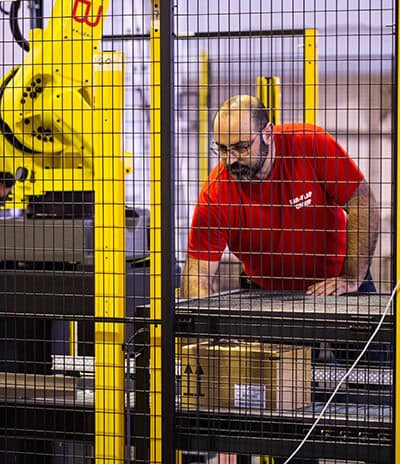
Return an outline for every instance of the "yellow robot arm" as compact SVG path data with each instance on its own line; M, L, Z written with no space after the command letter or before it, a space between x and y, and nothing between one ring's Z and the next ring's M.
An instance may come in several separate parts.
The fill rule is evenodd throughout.
M92 111L93 57L98 53L104 20L109 0L56 0L46 28L30 30L30 48L22 63L5 76L0 88L0 171L12 173L18 179L27 181L17 184L14 194L14 206L26 207L27 196L40 195L48 191L61 190L92 190L93 170L93 124ZM54 185L56 179L60 181L58 187Z

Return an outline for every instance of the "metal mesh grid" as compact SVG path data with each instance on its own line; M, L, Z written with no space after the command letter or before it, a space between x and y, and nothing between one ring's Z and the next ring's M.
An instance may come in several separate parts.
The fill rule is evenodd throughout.
M381 1L363 5L349 2L303 2L301 7L287 2L180 2L176 8L176 56L178 183L178 258L182 259L183 277L180 297L195 298L176 303L178 345L177 426L178 447L214 453L218 462L285 462L309 431L340 381L344 381L311 434L289 462L392 462L393 316L393 308L386 308L393 287L393 237L391 81L392 83L394 3ZM351 212L345 205L352 196L330 203L329 190L334 183L339 191L352 190L350 170L341 173L338 150L322 149L322 157L337 159L314 179L326 193L325 200L319 203L306 166L310 159L318 171L315 147L301 148L296 141L309 130L316 135L316 126L289 126L292 122L316 124L332 135L363 173L376 201L377 221L373 226L373 203L356 202L355 249L347 232L344 259L352 255L357 269L362 269L361 235L366 232L368 266L376 289L371 282L358 293L359 282L350 297L340 288L337 295L328 285L315 294L305 295L306 289L325 278L340 275L342 268L331 275L328 266L330 244L339 242L340 228L334 221L321 226L307 219L310 208L318 218L326 214L326 205L347 209L345 230L351 222ZM275 122L270 146L268 126L256 127L257 118L246 98L228 100L238 94L259 97L267 108L267 121ZM385 308L387 313L370 347L353 369L352 365L379 324ZM281 130L296 134L284 148L279 147ZM294 160L287 171L281 165L301 155L300 175ZM247 171L263 156L265 171ZM379 229L377 247L373 245L374 229ZM317 254L312 270L306 267ZM263 149L263 142L276 153ZM360 217L369 217L365 227Z
M176 462L183 463L283 463L308 432L340 381L344 383L292 463L393 462L393 363L394 311L391 305L371 346L350 374L349 369L380 322L393 287L394 251L394 135L393 96L395 3L391 0L368 2L303 1L301 6L284 0L215 2L194 0L125 2L121 0L0 2L0 42L2 171L19 176L0 219L0 396L1 412L0 461L6 463ZM188 273L185 267L192 218L203 182L221 159L208 148L212 141L224 144L214 130L214 116L226 99L240 93L261 97L276 127L293 122L316 123L332 134L364 174L378 204L378 243L370 252L370 270L377 292L336 296L303 295L305 275L297 271L272 276L253 273L253 281L243 274L241 263L226 248L213 281L212 297L201 291L199 281L215 271L215 260ZM286 284L284 293L258 289L259 277L276 279ZM290 206L303 214L309 205L306 191L292 196ZM97 56L97 51L123 52L124 76L118 76L117 54ZM238 131L243 140L259 145L258 135L248 134L243 126ZM193 283L193 299L187 300L182 274ZM27 32L35 26L47 30L44 40ZM371 218L370 204L357 203L355 209ZM234 250L242 258L254 252L241 245ZM347 174L336 180L343 189L350 185ZM206 227L210 252L215 229ZM268 260L274 252L263 248L256 252ZM288 240L288 229L281 225L275 231ZM230 230L264 229L264 223ZM118 157L120 170L107 162ZM35 47L35 56L26 52L28 44ZM72 36L77 48L67 49ZM319 254L321 262L334 252ZM303 181L289 182L293 190ZM292 258L303 252L293 248ZM41 96L52 95L44 104ZM11 180L5 175L0 185Z
M138 124L137 113L148 119L148 107L138 104L137 91L149 92L149 57L134 55L132 44L120 38L150 24L142 5L136 18L133 6L121 1L28 1L0 2L0 71L2 78L0 102L1 177L0 272L0 398L1 410L0 463L88 464L94 462L149 462L149 400L149 382L139 378L148 378L148 359L140 354L149 351L149 337L141 335L145 324L136 318L136 307L148 303L150 296L150 243L149 181L136 179L135 189L144 193L140 197L134 194L133 181L134 151L136 164L148 162L149 128ZM3 192L8 180L13 185L12 192ZM145 141L146 154L136 148ZM142 80L136 81L139 66L142 70Z

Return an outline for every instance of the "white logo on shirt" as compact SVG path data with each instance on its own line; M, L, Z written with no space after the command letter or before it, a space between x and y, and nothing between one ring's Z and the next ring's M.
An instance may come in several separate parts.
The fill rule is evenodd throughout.
M300 195L289 200L289 203L297 209L310 206L310 205L312 201L311 196L312 198L312 192L310 191L308 192Z

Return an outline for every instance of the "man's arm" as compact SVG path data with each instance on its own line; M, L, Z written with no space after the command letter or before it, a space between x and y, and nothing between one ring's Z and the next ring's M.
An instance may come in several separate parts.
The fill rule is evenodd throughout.
M380 217L378 204L368 184L364 180L346 205L346 210L348 214L347 239L347 254L344 263L342 275L358 281L358 286L360 286L365 277L371 262L372 257L374 253L378 237L379 223Z
M347 222L347 252L343 267L342 273L339 277L327 279L312 286L307 289L307 294L322 295L339 295L345 293L357 291L364 279L368 270L377 242L379 226L379 208L375 198L367 182L363 181L348 202L344 209L346 210L348 215Z
M200 260L187 256L184 268L180 293L180 298L193 298L206 296L213 292L212 282L219 265L219 261L210 261Z

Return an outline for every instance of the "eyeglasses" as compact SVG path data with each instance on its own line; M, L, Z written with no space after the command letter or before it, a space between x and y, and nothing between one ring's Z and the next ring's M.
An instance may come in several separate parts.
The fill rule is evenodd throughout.
M240 141L236 143L232 144L228 146L221 144L217 143L216 141L212 141L209 147L211 151L214 155L222 157L227 157L232 151L240 158L245 158L250 156L250 150L257 137L261 134L257 132L250 141Z

